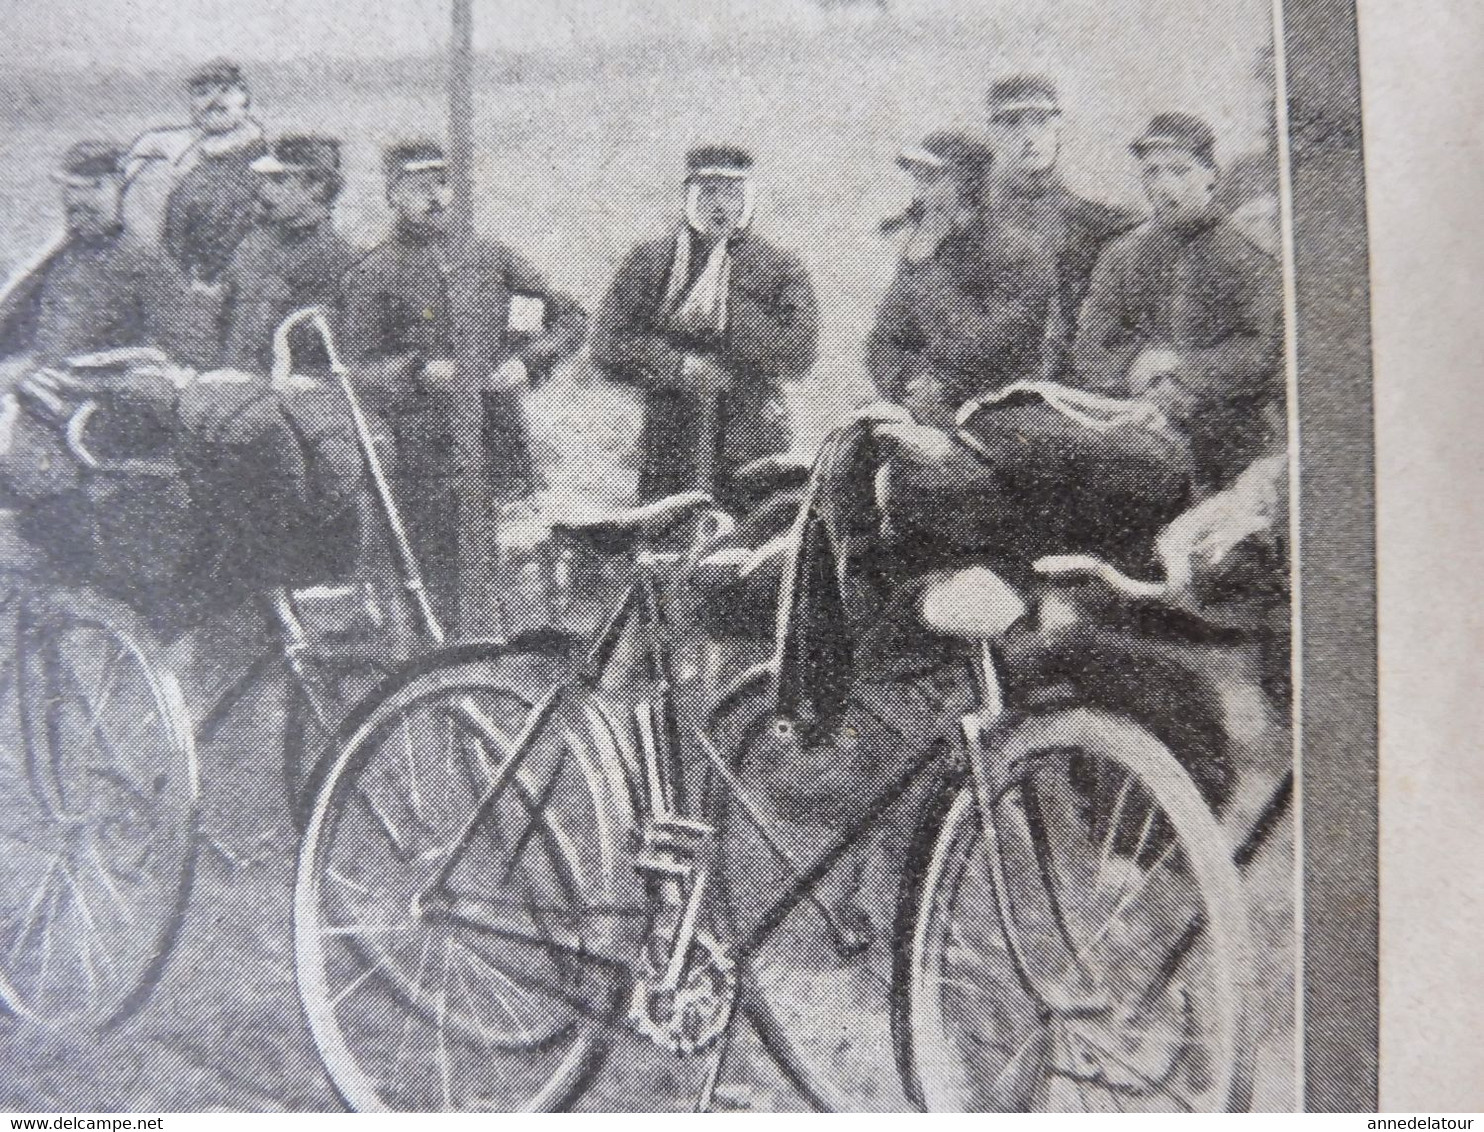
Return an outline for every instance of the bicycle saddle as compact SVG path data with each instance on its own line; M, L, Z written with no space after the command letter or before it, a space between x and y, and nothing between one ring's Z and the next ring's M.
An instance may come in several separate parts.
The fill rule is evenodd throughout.
M974 566L935 574L927 578L919 600L919 616L926 627L942 635L972 640L985 640L999 637L1030 610L1025 597L994 571L986 567Z
M549 525L553 534L582 542L597 553L604 555L615 555L630 551L642 544L660 538L685 520L715 507L712 497L704 492L694 491L674 495L641 506L590 515L553 518Z

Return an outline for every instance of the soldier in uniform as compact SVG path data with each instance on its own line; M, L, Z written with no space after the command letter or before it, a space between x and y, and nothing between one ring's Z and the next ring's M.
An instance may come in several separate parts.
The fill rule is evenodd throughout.
M687 157L685 218L676 233L640 244L623 260L596 317L592 347L594 359L612 379L640 387L644 397L639 495L647 500L698 487L727 495L730 472L743 463L788 449L789 435L780 384L804 377L816 359L818 314L814 289L800 259L753 233L753 157L738 147L709 145L693 149Z
M1051 296L1051 278L1024 240L1004 239L991 243L984 232L983 198L994 156L986 145L960 133L937 132L899 154L898 163L914 180L915 194L906 216L883 227L910 227L894 281L881 302L866 353L867 369L882 399L906 405L920 423L946 428L963 402L1033 373L1039 362L1046 312Z
M151 129L135 140L125 157L125 172L128 182L124 205L126 223L133 236L155 247L163 241L166 209L171 192L205 157L250 149L261 143L264 129L250 114L251 98L236 63L218 60L191 71L185 86L190 110L190 124Z
M1053 281L1054 300L1047 309L1039 365L1020 376L1050 380L1065 379L1077 318L1095 262L1105 244L1136 224L1136 217L1121 209L1082 197L1067 187L1060 166L1063 111L1055 82L1041 75L1016 75L994 82L988 96L989 130L996 157L996 174L990 187L986 235L991 244L1009 240L1028 246Z
M396 220L392 234L349 272L342 285L347 351L369 402L390 425L397 446L397 486L413 542L426 570L435 607L443 617L455 608L458 586L459 511L458 484L462 472L452 410L455 397L480 397L484 399L487 443L509 424L489 420L502 406L491 397L536 383L579 348L586 334L587 315L573 299L553 289L539 270L506 244L481 237L465 260L474 278L455 281L449 240L450 189L445 151L432 141L413 141L392 146L385 155L386 195ZM478 358L473 388L456 388L456 343ZM510 453L491 452L495 468L510 471ZM475 305L454 307L459 295L473 298ZM513 469L519 479L534 475L532 469Z
M1282 295L1277 264L1227 217L1217 203L1218 168L1213 131L1207 123L1190 113L1161 113L1131 145L1152 210L1149 221L1110 245L1099 260L1080 320L1075 361L1080 384L1096 391L1148 399L1189 438L1202 487L1223 488L1272 445L1282 416Z
M173 313L179 302L181 287L178 273L155 252L130 239L123 221L122 198L124 185L123 150L110 142L86 141L69 148L56 171L65 215L66 236L62 244L9 295L0 317L0 357L26 356L26 365L43 366L59 363L71 356L120 347L151 346L170 351L174 344Z
M340 145L334 139L305 135L286 135L250 166L257 178L258 222L238 246L223 275L223 310L220 365L251 371L266 371L271 363L271 338L278 324L293 311L312 306L339 309L341 280L357 259L352 245L334 229L332 210L342 188Z
M237 63L218 59L195 70L188 79L194 118L204 133L192 168L180 177L168 194L162 233L163 245L193 285L206 289L218 284L238 244L253 227L257 214L257 176L250 167L268 149L261 130L248 116L251 99L245 76Z

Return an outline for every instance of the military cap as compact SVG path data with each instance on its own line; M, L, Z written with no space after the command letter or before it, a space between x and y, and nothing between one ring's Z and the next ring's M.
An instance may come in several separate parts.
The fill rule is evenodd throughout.
M124 168L125 152L118 144L107 141L88 140L75 143L62 155L54 175L57 180L79 179L94 180L108 176L122 176Z
M1215 167L1215 137L1211 126L1199 116L1182 112L1165 112L1154 115L1145 129L1130 145L1131 153L1142 158L1149 149L1159 146L1175 147L1190 152L1200 163Z
M246 87L246 79L241 66L233 60L219 57L199 65L188 74L186 84L189 88L195 89L216 85Z
M332 176L339 173L341 161L340 143L336 139L312 135L292 134L283 136L273 142L266 153L253 162L250 167L255 173L270 174L293 172L306 172Z
M383 165L386 178L391 181L404 174L447 169L448 163L444 148L433 140L417 139L396 143L383 151Z
M994 159L992 149L985 143L967 134L950 131L936 131L927 135L920 144L902 149L897 158L897 163L905 169L926 168L942 171L961 181L983 180L987 176Z
M754 163L753 157L747 150L733 145L717 144L707 144L692 148L686 155L686 180L713 177L744 178L751 174Z
M988 99L991 121L999 120L1023 113L1034 112L1057 115L1062 112L1058 91L1054 82L1044 75L1023 74L1006 77L994 82L990 88Z

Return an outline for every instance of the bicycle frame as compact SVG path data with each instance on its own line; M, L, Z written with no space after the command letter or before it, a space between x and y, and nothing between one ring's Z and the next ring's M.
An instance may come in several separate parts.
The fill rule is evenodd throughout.
M629 699L631 771L639 801L635 867L656 882L651 896L657 912L669 912L660 929L666 933L662 989L674 989L684 977L717 879L717 820L724 798L753 829L789 878L744 937L730 941L729 956L739 964L761 950L796 907L807 902L822 919L832 943L846 957L859 947L816 893L820 884L842 859L889 819L897 805L942 757L930 743L908 768L875 796L862 819L846 827L816 859L799 862L783 846L767 803L750 792L703 726L683 729L670 628L663 597L664 571L688 556L641 551L634 556L636 576L616 601L569 676L534 705L515 741L502 741L471 704L458 713L463 723L499 751L503 759L432 880L414 901L419 913L465 921L477 929L516 937L519 933L492 922L474 899L465 906L446 886L456 867L516 777L547 724L569 703L598 693L618 672L625 643L638 641L637 661L646 669L643 694ZM781 1026L765 1002L744 983L736 1007L792 1082L809 1096L803 1074L786 1062ZM571 957L633 976L637 956L605 956L581 949ZM696 797L691 797L687 768L699 768L704 777ZM520 837L528 837L541 822L540 807L527 802L531 825Z

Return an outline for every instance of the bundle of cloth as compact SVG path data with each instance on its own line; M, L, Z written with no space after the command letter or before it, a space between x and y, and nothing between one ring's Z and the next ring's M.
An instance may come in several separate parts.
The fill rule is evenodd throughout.
M16 365L8 392L0 396L0 492L17 515L22 536L46 552L53 571L115 594L141 610L229 604L273 584L301 585L339 575L360 549L361 458L346 403L327 378L220 371L201 373L174 365L156 349L129 349L69 358L62 364L36 368Z

